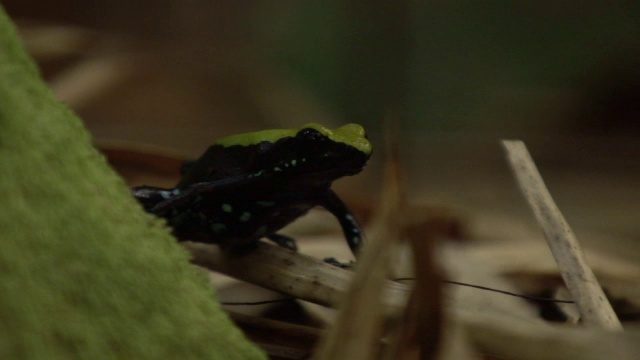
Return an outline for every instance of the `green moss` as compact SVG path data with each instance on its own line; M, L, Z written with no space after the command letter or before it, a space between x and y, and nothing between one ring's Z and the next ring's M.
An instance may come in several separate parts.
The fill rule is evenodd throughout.
M74 114L56 100L39 76L37 68L25 53L6 14L0 9L0 195L0 357L10 359L163 359L236 359L265 358L261 352L248 343L220 309L205 281L189 263L187 256L159 221L144 213L131 196L125 184L109 167L103 157L92 147L90 137Z

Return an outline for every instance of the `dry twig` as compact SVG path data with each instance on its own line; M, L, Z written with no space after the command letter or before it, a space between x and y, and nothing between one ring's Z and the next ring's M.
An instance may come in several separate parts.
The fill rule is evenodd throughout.
M182 242L183 247L192 255L192 263L217 272L304 300L330 307L336 307L341 297L353 279L353 272L339 268L312 257L274 245L262 242L258 243L257 247L247 254L239 255L229 254L223 251L216 245L191 242ZM397 313L403 309L407 300L410 289L407 285L387 280L384 285L385 289L382 300L390 314Z
M503 141L502 143L506 151L509 162L516 177L521 190L534 213L538 222L543 229L546 238L566 285L577 305L581 315L586 324L597 326L610 330L623 330L621 325L592 271L587 264L582 250L573 232L553 200L542 178L525 146L522 141Z

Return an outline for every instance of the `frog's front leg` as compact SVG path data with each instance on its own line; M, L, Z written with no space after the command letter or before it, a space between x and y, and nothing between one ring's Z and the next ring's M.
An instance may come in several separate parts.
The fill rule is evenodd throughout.
M360 226L353 215L339 197L330 189L323 198L320 204L335 216L338 220L342 228L344 235L349 246L354 255L357 255L365 240Z

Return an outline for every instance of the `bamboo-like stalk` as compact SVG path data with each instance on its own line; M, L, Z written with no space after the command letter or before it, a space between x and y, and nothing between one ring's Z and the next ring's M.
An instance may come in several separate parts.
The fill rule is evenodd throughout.
M538 222L542 228L549 246L568 289L576 303L582 318L587 325L595 326L610 330L622 330L622 326L606 297L595 276L587 264L582 250L576 237L552 198L524 143L518 140L512 141L503 140L502 144L505 150L509 162L518 182L520 188L533 211Z

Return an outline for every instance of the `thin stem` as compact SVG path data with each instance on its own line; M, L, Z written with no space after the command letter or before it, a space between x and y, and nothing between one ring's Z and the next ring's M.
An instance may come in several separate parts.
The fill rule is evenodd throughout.
M576 237L552 198L524 143L517 141L502 141L509 162L518 182L519 186L543 231L561 274L569 291L574 299L585 324L596 326L610 330L622 330L622 326L592 271L587 264L582 250Z

